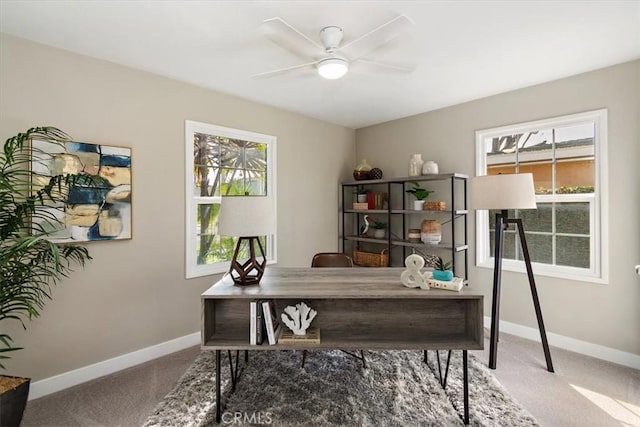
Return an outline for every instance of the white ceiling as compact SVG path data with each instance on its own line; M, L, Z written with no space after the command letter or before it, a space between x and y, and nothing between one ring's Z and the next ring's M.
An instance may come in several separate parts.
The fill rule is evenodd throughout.
M239 1L24 1L0 0L0 31L53 46L137 68L349 127L358 128L576 74L635 59L640 57L640 1ZM402 64L418 64L410 75L352 70L341 80L324 80L312 72L280 75L265 79L251 79L249 75L305 62L262 36L259 30L262 20L279 16L315 40L322 26L337 25L344 29L344 44L400 14L406 14L415 24L410 32L398 37L372 54L367 58Z

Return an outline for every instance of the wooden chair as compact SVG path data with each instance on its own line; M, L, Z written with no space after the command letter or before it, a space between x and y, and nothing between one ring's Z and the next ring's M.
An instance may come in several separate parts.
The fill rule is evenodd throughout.
M319 253L315 254L312 260L311 267L353 267L353 263L352 259L348 255L341 253L332 253L326 252L324 253Z
M326 252L315 254L312 260L311 267L344 267L349 268L353 267L353 262L350 256L343 253L331 253ZM357 359L361 360L364 368L366 368L366 361L364 351L360 349L360 356L344 350L340 350ZM304 367L307 355L307 350L303 350L302 367Z

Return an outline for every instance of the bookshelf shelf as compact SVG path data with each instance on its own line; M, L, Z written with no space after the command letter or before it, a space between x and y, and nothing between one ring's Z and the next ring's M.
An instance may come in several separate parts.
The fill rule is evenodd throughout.
M341 184L342 209L340 237L342 244L342 252L351 255L357 252L379 253L386 248L389 256L387 266L403 266L405 257L413 251L420 251L424 255L436 255L452 261L454 275L468 279L468 238L467 217L469 213L467 202L467 175L460 173L445 174L345 182ZM437 220L442 228L443 243L435 245L407 241L409 229L419 229L422 219ZM406 193L414 181L435 192L426 201L441 200L444 210L427 209L419 210L410 209L414 198ZM383 200L383 210L377 204L375 209L352 209L352 191L360 186L374 194L374 200ZM382 238L371 237L371 225L367 235L362 235L366 215L370 216L369 222L376 221L384 222L387 226L386 237Z

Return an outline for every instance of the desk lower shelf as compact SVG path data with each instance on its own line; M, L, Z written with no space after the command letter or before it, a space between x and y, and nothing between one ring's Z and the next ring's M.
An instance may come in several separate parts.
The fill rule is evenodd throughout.
M267 344L259 345L248 345L247 340L221 339L213 338L207 341L201 346L202 350L249 350L262 351L285 350L327 350L331 349L360 350L397 350L397 349L408 350L471 349L483 349L482 345L471 339L462 336L459 338L437 339L431 338L427 341L404 340L392 339L384 341L382 340L342 340L327 338L323 338L321 343L317 344L281 344L271 345Z
M303 300L318 313L312 325L321 329L321 344L303 344L249 345L250 320L249 309L250 299L203 299L204 322L202 333L202 350L261 350L302 349L366 349L370 350L453 349L483 349L482 298L460 298L453 292L450 298L427 299L423 298L377 298L337 299L307 298ZM301 299L274 298L279 314L288 305L298 303Z

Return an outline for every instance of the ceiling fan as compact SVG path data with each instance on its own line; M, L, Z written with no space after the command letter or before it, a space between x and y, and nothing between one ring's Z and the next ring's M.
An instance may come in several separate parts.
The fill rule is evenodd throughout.
M343 29L337 26L329 26L322 28L319 35L321 44L312 39L279 17L268 19L263 22L262 28L265 32L265 36L282 48L302 58L313 60L297 65L255 74L250 77L267 77L307 68L311 70L315 67L319 75L328 79L337 79L343 77L349 69L349 65L356 62L396 72L409 73L416 68L368 60L363 58L408 29L413 25L412 21L404 15L400 15L357 38L342 45Z

